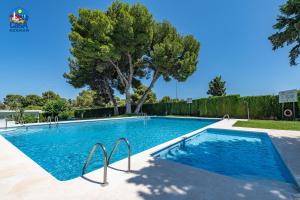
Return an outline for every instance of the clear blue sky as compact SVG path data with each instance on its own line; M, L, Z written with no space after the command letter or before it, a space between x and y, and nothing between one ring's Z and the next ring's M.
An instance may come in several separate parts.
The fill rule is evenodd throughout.
M271 26L275 23L276 17L279 13L279 6L286 1L280 0L226 0L209 1L199 0L145 0L141 2L147 6L157 20L167 19L183 34L192 34L201 42L201 47L197 71L184 83L179 83L178 90L179 98L191 97L196 98L206 96L208 82L217 75L221 75L227 82L227 93L246 95L276 94L281 90L299 88L300 67L289 67L288 48L273 52L270 43L266 38L274 32ZM63 73L68 71L68 60L70 43L67 36L70 29L68 18L68 13L77 13L80 7L105 10L113 1L105 0L74 0L70 1L52 0L5 0L1 2L0 13L0 102L7 93L16 93L24 95L32 93L39 94L46 90L54 90L64 97L69 98L74 98L80 90L72 88L62 77ZM12 9L19 6L27 10L29 15L29 33L15 33L9 32L9 14ZM167 83L161 80L156 84L155 91L160 99L163 95L175 96L175 82L173 81ZM132 3L137 1L128 1Z

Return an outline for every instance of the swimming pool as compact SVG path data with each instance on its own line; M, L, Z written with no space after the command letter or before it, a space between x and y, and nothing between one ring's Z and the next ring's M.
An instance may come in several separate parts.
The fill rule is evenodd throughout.
M32 126L26 132L25 128L1 134L9 141L56 178L59 180L67 180L81 176L83 166L94 144L99 142L104 144L108 153L112 150L116 140L123 136L130 142L132 155L143 151L160 144L175 138L211 124L219 120L169 118L157 117L149 118L131 118L116 120L106 120L90 122L85 122L62 124L56 127L49 128L47 125L43 126ZM89 166L87 172L94 170L103 166L102 152L98 148L99 154L96 153L93 157ZM112 158L112 162L120 160L127 156L127 151L126 147L122 142Z
M217 129L207 129L207 130L179 142L158 152L153 154L156 157L177 162L221 174L247 180L256 180L260 179L273 180L295 184L296 184L294 179L282 160L280 156L273 145L269 136L265 133L252 132Z

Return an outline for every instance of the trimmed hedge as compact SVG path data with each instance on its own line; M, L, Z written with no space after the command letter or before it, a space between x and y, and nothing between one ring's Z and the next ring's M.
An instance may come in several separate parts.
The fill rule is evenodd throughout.
M230 95L222 97L213 97L197 99L193 100L192 104L188 104L185 102L164 103L148 104L143 105L142 111L150 115L186 115L206 117L222 117L226 114L230 114L230 117L239 118L247 118L247 106L246 101L249 104L250 116L251 119L282 119L281 104L279 104L279 99L278 95L252 96L248 96L242 97L239 95ZM113 108L100 108L96 109L83 109L75 111L75 118L81 118L82 112L84 118L95 118L102 117L113 116ZM296 105L296 117L299 118L300 110L299 101ZM288 108L292 110L292 103L288 103L284 105L284 109ZM125 107L119 107L119 113L124 115L125 111ZM298 92L298 98L300 102L300 92Z

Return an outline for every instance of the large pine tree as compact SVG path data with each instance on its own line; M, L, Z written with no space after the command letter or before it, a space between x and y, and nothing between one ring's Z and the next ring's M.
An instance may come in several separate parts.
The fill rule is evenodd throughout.
M269 37L269 39L271 42L273 46L273 50L284 47L285 45L288 46L292 45L292 48L289 53L290 63L290 65L297 65L296 59L299 57L300 53L300 0L288 0L287 3L281 6L280 9L281 14L277 17L277 23L272 27L277 30L278 30L276 33Z
M224 81L222 81L222 77L220 76L216 76L213 80L209 82L209 90L207 92L208 95L217 96L225 96L226 94L226 90L225 86L226 82Z

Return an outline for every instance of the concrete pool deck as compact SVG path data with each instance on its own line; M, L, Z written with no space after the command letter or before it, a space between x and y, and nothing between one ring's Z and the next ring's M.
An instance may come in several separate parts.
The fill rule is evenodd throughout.
M98 182L102 182L103 174L103 168L92 172L86 175L87 179L81 177L67 181L58 181L42 168L5 139L4 137L0 136L0 194L1 200L28 199L32 200L37 199L70 199L74 200L78 199L131 200L149 200L160 199L164 200L175 199L201 200L226 199L262 199L267 200L298 199L293 197L293 194L300 193L296 189L285 183L274 181L246 181L206 171L166 160L155 159L149 155L162 148L179 141L183 136L167 142L140 153L132 156L132 173L126 173L127 163L127 158L110 165L114 168L108 168L108 185L102 187ZM300 131L286 131L232 127L236 120L223 120L188 134L184 136L189 136L207 128L221 128L239 130L262 131L268 133L277 149L298 183L300 183Z

